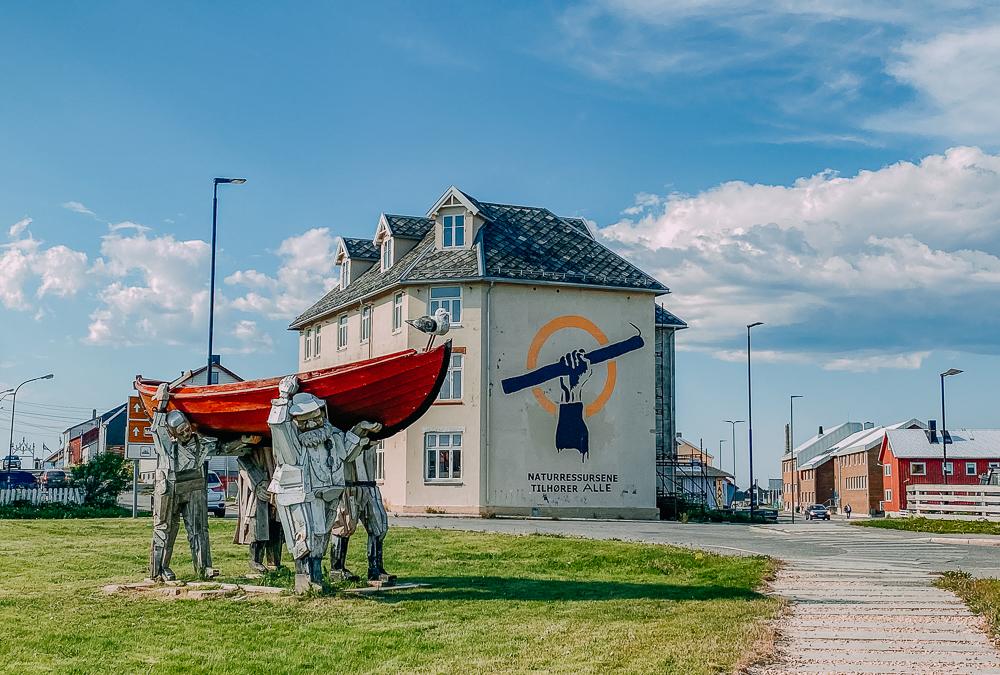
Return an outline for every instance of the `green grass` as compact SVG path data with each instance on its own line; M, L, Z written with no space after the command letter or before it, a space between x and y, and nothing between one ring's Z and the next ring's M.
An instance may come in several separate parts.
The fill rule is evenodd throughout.
M852 521L852 524L859 526L922 532L939 533L983 534L1000 535L1000 523L981 520L971 521L914 517L910 518L882 518Z
M83 518L122 518L131 516L131 510L117 505L94 506L77 504L47 503L36 505L15 502L14 504L0 506L0 520L64 519Z
M935 582L939 587L944 588L953 592L963 599L972 611L985 617L990 627L990 632L995 640L1000 640L1000 579L993 578L983 579L976 578L967 573L961 572L947 572Z
M315 670L359 672L478 672L505 671L727 673L768 646L769 622L780 610L781 602L755 592L773 571L773 563L764 557L736 558L650 545L541 536L518 536L395 528L386 541L386 566L403 580L429 583L431 587L369 597L281 597L270 599L167 600L102 594L104 584L140 580L144 575L150 532L148 519L0 521L0 624L5 627L0 646L0 669L10 672L208 672L303 673ZM230 579L246 570L247 549L231 544L235 521L211 520L214 564ZM184 579L194 576L182 532L172 568ZM358 572L364 571L364 535L360 531L351 545L349 565Z

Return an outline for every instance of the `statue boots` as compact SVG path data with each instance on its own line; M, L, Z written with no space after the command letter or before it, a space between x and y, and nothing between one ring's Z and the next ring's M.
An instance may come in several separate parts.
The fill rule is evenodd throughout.
M164 547L154 546L151 552L150 578L155 581L172 581L176 580L176 576L166 563L165 559L166 551Z
M295 567L296 571L295 580L295 592L300 594L312 591L321 591L323 587L322 565L323 557L309 557L300 558L295 560Z
M389 574L384 568L383 563L383 539L377 539L373 537L369 537L368 544L368 579L369 583L376 583L380 585L390 586L395 584L397 576Z
M332 541L330 557L331 561L331 579L335 580L338 578L344 581L358 581L359 577L351 572L346 566L346 560L348 548L349 537L333 536Z
M264 574L268 571L266 567L263 563L264 557L268 542L255 541L250 543L249 547L250 551L250 557L249 566L252 571L259 574Z

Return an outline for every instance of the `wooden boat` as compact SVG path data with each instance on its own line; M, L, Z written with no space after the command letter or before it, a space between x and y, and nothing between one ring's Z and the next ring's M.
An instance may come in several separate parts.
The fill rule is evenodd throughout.
M424 413L437 397L450 364L451 340L429 351L408 350L370 359L299 374L300 391L310 393L326 401L330 420L337 427L347 429L363 419L383 423L383 430L371 437L378 439L388 437L410 425ZM200 431L222 437L250 434L270 435L267 421L272 399L278 397L277 387L281 377L207 386L184 386L171 390L168 408L183 411ZM139 375L133 384L150 416L156 407L153 399L160 381L146 379Z

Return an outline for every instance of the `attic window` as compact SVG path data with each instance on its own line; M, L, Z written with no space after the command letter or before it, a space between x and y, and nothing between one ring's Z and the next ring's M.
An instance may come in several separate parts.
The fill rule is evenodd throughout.
M393 239L390 237L386 237L381 244L381 268L383 272L391 267L393 263Z
M442 244L443 248L459 248L465 246L465 228L464 215L448 215L443 217Z
M348 285L350 280L350 259L344 259L340 265L340 280L339 285L341 290L345 289Z

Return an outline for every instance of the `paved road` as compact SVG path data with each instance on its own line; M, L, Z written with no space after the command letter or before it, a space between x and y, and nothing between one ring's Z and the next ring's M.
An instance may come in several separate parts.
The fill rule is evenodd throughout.
M758 526L685 524L661 522L608 522L407 517L394 519L393 526L517 533L557 533L603 539L611 538L696 547L733 555L766 554L787 562L773 586L773 592L792 601L791 612L780 620L778 650L774 661L753 671L760 675L796 673L1000 673L1000 656L984 633L982 619L971 614L956 596L931 586L936 572L959 569L981 576L1000 576L1000 547L968 545L937 541L948 538L919 533L856 527L843 523L813 522Z

